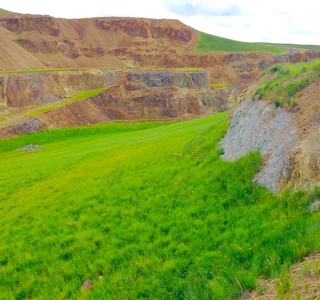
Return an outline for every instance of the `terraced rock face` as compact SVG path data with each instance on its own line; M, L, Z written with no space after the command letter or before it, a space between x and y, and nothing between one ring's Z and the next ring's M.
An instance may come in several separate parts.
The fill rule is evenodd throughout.
M79 19L74 20L58 19L48 16L25 15L0 11L0 35L2 43L0 49L3 54L0 58L0 69L55 68L83 67L88 68L174 68L194 67L209 70L211 84L217 82L240 83L248 84L260 73L263 65L260 61L269 61L273 58L265 53L194 53L200 37L195 30L176 20L165 20L122 18L101 18Z
M2 95L2 107L5 111L1 114L5 116L11 111L13 115L0 122L0 137L6 137L19 134L36 131L47 128L55 128L78 125L86 125L118 119L162 118L177 118L188 119L219 112L229 109L242 88L241 86L229 86L219 89L215 89L210 86L208 72L204 71L186 72L177 70L149 71L111 71L94 70L90 71L71 71L40 73L27 73L4 75L2 81L0 76L0 95ZM73 102L47 111L46 107L52 103L62 101L72 93L103 87L108 88L97 95L84 100ZM20 109L31 104L35 105L26 113Z

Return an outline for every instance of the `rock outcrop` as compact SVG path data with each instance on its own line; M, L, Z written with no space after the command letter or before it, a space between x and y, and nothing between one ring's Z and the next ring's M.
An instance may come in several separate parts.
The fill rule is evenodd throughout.
M223 158L227 160L234 160L252 151L260 151L263 159L263 163L261 169L255 178L255 182L263 185L274 192L282 191L288 188L309 190L319 185L320 179L320 123L318 97L320 93L320 81L319 79L300 91L299 108L294 111L282 108L276 108L274 104L264 100L254 100L249 96L240 104L233 114L230 127L225 137L221 142L221 146L224 150Z
M21 108L32 105L43 103L53 98L61 97L62 98L74 93L113 85L118 83L123 80L124 73L120 71L108 70L81 70L79 71L67 71L45 72L33 72L5 74L0 74L0 111L11 107Z
M275 192L279 191L284 182L287 183L291 175L292 169L292 159L293 151L299 142L298 131L294 116L280 108L275 108L273 104L269 104L268 102L259 100L256 101L247 99L235 110L230 127L226 135L221 142L221 146L224 150L223 158L227 160L234 160L252 151L260 151L263 158L263 164L262 168L255 178L256 182L263 185L271 190Z

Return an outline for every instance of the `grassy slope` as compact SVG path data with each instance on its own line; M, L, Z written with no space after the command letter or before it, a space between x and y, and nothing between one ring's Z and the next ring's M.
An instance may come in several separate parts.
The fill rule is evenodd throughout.
M261 163L258 154L252 154L234 163L222 162L216 149L217 143L227 128L226 113L201 119L142 130L133 129L127 124L128 133L123 126L108 132L108 124L90 128L91 134L85 128L63 135L65 130L34 134L31 139L45 145L44 149L31 152L11 151L13 141L17 148L30 140L18 143L18 139L0 141L3 145L0 161L0 299L230 299L241 294L235 278L247 289L253 288L260 273L269 276L276 275L283 266L320 247L320 231L319 212L311 216L306 209L314 197L303 193L274 196L263 188L252 186L252 178ZM79 286L87 279L93 279L93 288L88 291L82 291ZM105 133L96 133L95 128L101 129L105 125Z
M264 98L273 101L278 107L279 105L286 106L295 106L299 104L299 99L300 93L298 92L320 77L320 60L312 60L314 61L304 62L293 64L289 63L276 65L271 67L260 75L261 76L272 74L271 78L264 81L258 88L253 96L262 99Z
M196 49L196 52L244 52L259 51L263 51L267 52L271 54L281 54L286 53L286 50L278 46L270 44L258 43L250 43L237 41L215 36L197 31L200 35L200 40Z
M260 43L256 43L242 42L224 38L212 35L198 31L200 35L200 40L197 47L196 52L242 52L263 51L274 55L279 54L285 54L288 48L300 49L307 50L305 49L314 50L320 50L320 46L312 45L302 45L282 44Z
M5 127L11 125L16 124L25 120L29 118L34 117L43 113L55 110L65 105L78 101L87 99L96 95L107 89L108 88L100 88L98 89L85 91L73 94L66 98L55 102L43 104L34 105L26 107L23 111L19 111L15 113L10 113L0 118L0 127Z

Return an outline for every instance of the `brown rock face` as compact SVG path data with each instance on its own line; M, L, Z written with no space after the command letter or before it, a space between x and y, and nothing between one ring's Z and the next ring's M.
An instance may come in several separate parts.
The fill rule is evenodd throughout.
M43 78L43 74L21 74L10 77L4 77L3 80L12 81L12 83L7 83L7 88L0 90L5 97L4 101L11 105L22 106L27 96L27 91L34 91L29 99L34 99L34 104L41 103L40 99L47 98L49 94L65 92L66 88L71 91L81 87L86 91L89 83L103 86L115 84L103 92L88 99L72 103L51 111L38 115L34 118L26 120L19 119L19 124L1 122L0 136L5 137L29 132L35 128L39 130L43 129L92 124L118 119L163 118L183 118L197 117L223 111L229 109L231 101L241 91L241 86L231 86L224 89L213 89L208 83L208 75L207 71L197 72L169 71L134 71L109 73L101 71L88 72L82 71L82 76L73 72L63 72L49 73ZM36 96L34 90L39 84L43 84ZM12 93L8 93L8 85ZM59 102L60 96L54 100ZM17 76L26 77L17 79ZM14 94L22 96L13 97Z
M53 36L58 36L60 32L57 25L52 17L46 16L20 16L22 17L16 16L5 17L0 19L0 25L9 30L17 34L21 34L23 32L36 30L40 33L47 33Z
M118 83L122 81L123 76L122 72L110 70L88 70L84 71L72 71L50 72L38 72L7 74L0 74L0 109L2 105L2 109L13 107L19 108L42 103L52 98L68 96L73 93L100 88Z

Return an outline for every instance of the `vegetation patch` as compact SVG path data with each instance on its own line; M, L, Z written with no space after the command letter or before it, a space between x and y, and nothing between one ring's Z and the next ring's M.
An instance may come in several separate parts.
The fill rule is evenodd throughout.
M216 84L211 84L212 87L217 89L224 88L229 86L233 86L236 84L224 83L214 83Z
M200 36L200 39L196 48L196 52L248 52L263 51L272 54L283 54L287 53L287 50L279 46L271 44L261 43L254 43L242 42L224 38L197 31Z
M289 107L298 105L298 100L302 95L300 91L320 76L320 60L313 60L313 61L291 64L281 64L273 66L261 74L261 76L268 75L272 75L271 78L262 83L253 96L254 98L263 99L268 99L274 102L276 106L289 106Z
M82 138L82 139L89 138L100 137L113 134L117 134L155 128L161 126L170 124L175 122L164 120L158 120L144 119L142 120L130 120L126 121L120 120L111 121L107 123L103 123L86 126L78 126L59 129L44 130L34 133L30 133L15 137L0 139L0 153L9 152L30 144L48 144Z
M32 111L26 114L25 117L28 118L34 117L43 113L54 110L65 105L81 100L83 100L94 96L100 93L105 90L107 89L105 88L101 88L93 90L92 90L76 93L69 97L65 99L60 100L56 102L29 107L25 109L25 111L32 110Z
M8 145L12 139L16 145L15 151L7 145L0 157L0 294L3 299L240 299L242 291L254 289L260 275L273 278L293 262L320 248L320 212L309 213L309 206L320 194L317 190L313 194L285 192L281 195L273 195L261 186L254 186L252 180L260 165L261 159L258 153L252 153L233 163L221 161L218 143L228 128L227 112L219 115L162 126L158 124L111 124L108 131L105 125L42 132L2 141ZM22 152L17 148L24 144L37 144L45 147L37 151Z

